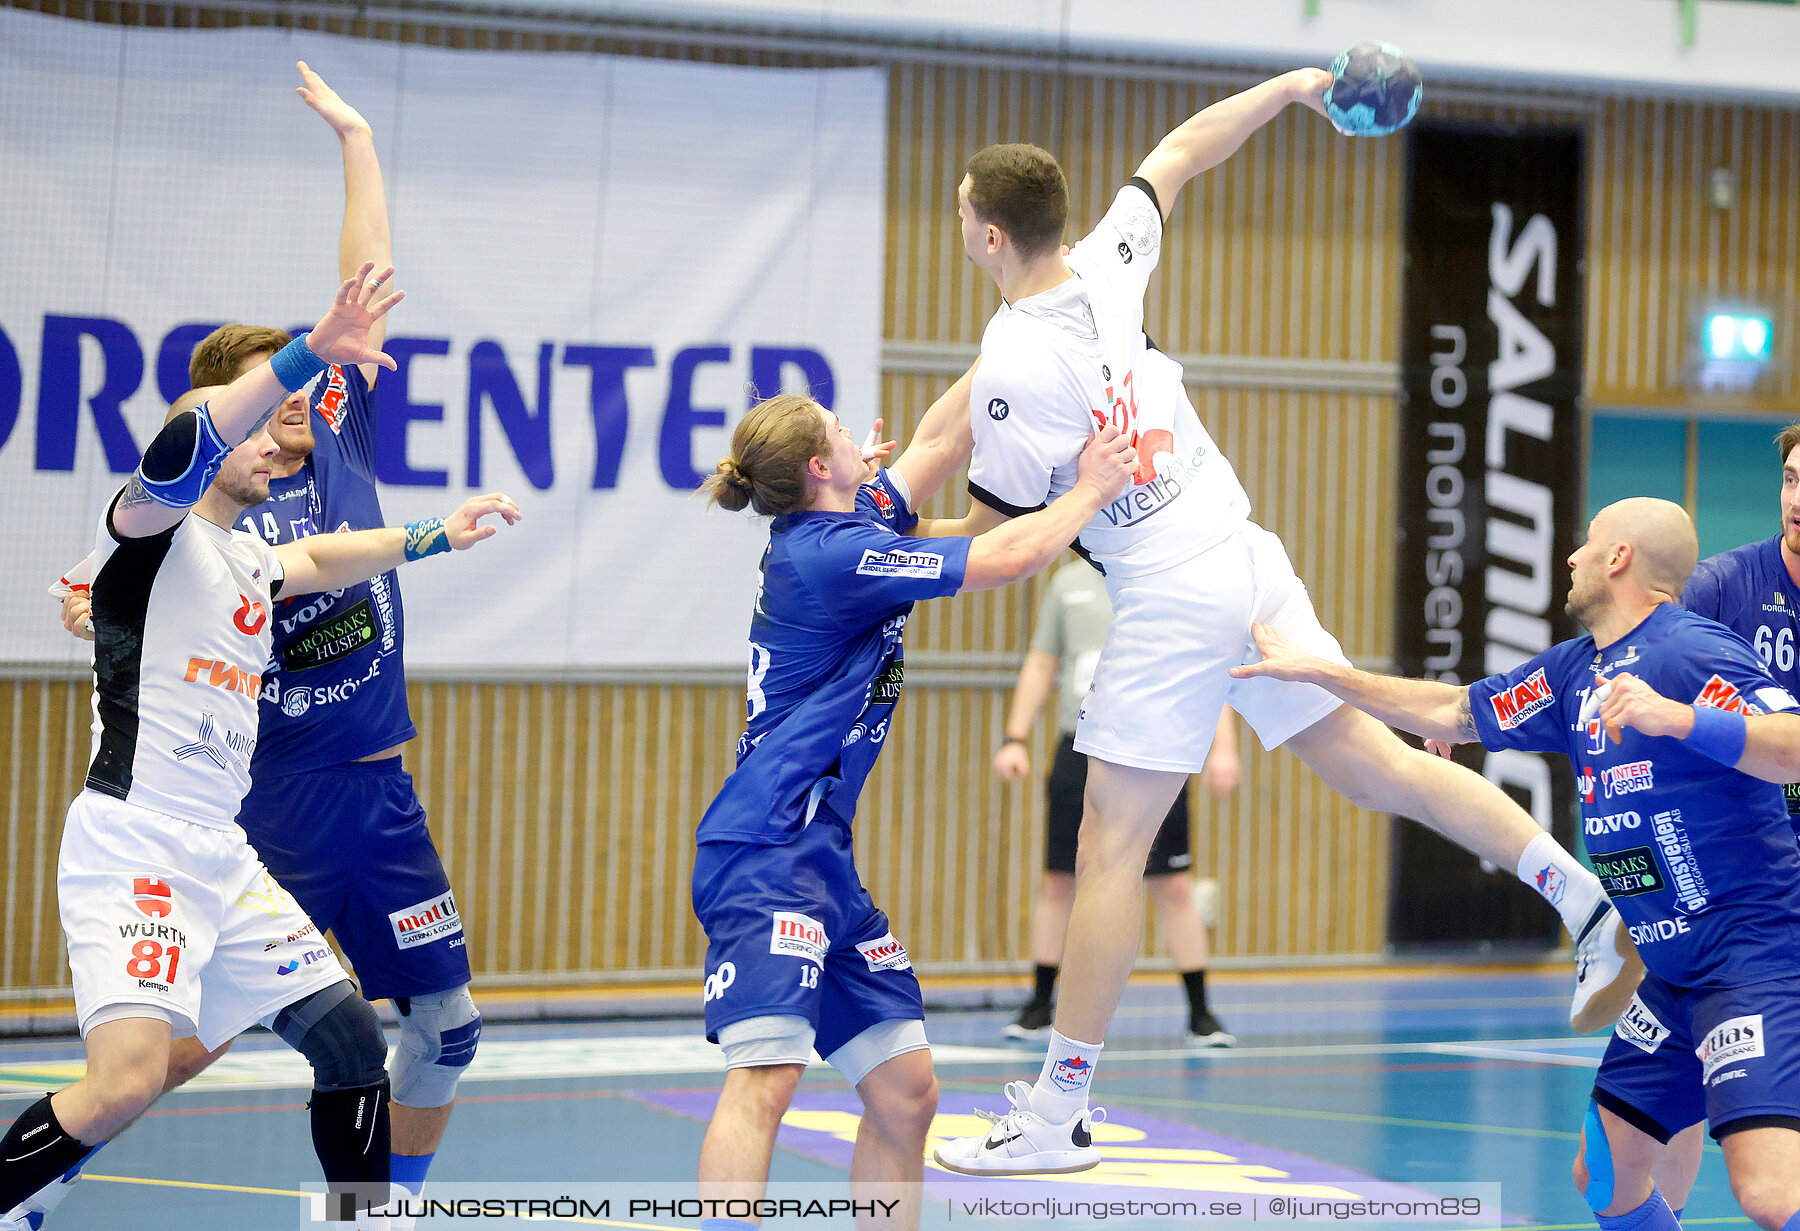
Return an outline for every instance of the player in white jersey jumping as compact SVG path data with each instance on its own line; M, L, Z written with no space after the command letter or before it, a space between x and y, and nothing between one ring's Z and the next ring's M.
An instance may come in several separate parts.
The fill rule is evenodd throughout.
M1143 297L1159 256L1165 218L1183 184L1231 155L1256 130L1295 101L1321 112L1330 74L1306 68L1284 74L1204 109L1168 134L1144 160L1095 230L1064 254L1068 187L1055 158L1033 145L994 145L972 156L957 195L965 254L999 286L1004 303L986 328L972 391L971 513L954 532L976 533L1051 502L1069 489L1080 448L1097 425L1113 424L1138 447L1136 484L1084 528L1079 544L1103 568L1117 614L1078 724L1075 748L1090 758L1075 899L1065 943L1062 992L1048 1054L1037 1084L1009 1083L1010 1112L988 1136L948 1142L935 1153L941 1166L980 1175L1082 1170L1099 1162L1089 1132L1088 1092L1095 1061L1140 942L1143 868L1153 836L1188 774L1201 771L1221 710L1228 702L1271 748L1284 743L1357 806L1413 817L1539 889L1576 937L1581 961L1572 1020L1590 1030L1613 1020L1624 1007L1643 970L1597 880L1496 787L1471 772L1411 748L1380 723L1314 686L1229 678L1228 669L1255 656L1249 625L1260 620L1321 656L1346 662L1337 641L1322 628L1278 538L1248 521L1249 503L1230 465L1210 439L1185 394L1180 365L1147 344Z
M387 1203L389 1171L386 1051L378 1021L307 917L268 874L235 821L256 740L260 674L270 652L272 598L339 588L426 555L470 545L496 532L475 522L490 512L516 521L517 507L501 495L474 498L450 515L399 528L314 536L276 548L230 527L243 510L266 501L275 443L265 426L277 404L332 363L393 362L369 345L369 330L402 295L378 296L392 269L372 279L372 261L341 285L333 307L314 329L195 409L178 410L151 443L131 480L109 503L97 531L92 601L96 684L94 750L84 789L70 807L58 860L58 894L88 1066L85 1078L27 1107L0 1142L0 1208L8 1208L69 1168L141 1113L164 1087L173 1037L195 1035L210 1049L260 1020L308 1058L316 1075L311 1105L314 1144L331 1187L360 1202Z

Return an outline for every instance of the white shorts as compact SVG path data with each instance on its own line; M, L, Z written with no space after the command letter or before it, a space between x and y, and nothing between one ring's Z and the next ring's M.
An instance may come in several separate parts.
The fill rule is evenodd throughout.
M1116 614L1079 717L1075 750L1123 766L1188 773L1201 771L1223 707L1227 703L1251 725L1266 748L1275 748L1335 710L1342 702L1318 686L1265 679L1236 680L1227 675L1230 667L1260 659L1249 630L1253 622L1267 623L1310 654L1347 664L1339 642L1323 628L1278 536L1247 522L1237 533L1188 561L1151 574L1106 579Z
M176 1038L196 1034L209 1051L303 997L348 977L316 927L270 875L237 826L225 830L176 818L85 790L70 806L60 851L57 880L60 914L69 954L78 1018L83 1036L99 1021L117 1019L119 1005L147 1005L170 1017Z

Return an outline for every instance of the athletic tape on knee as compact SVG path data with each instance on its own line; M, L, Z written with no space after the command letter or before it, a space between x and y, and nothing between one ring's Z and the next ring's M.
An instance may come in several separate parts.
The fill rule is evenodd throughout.
M1615 1181L1610 1147L1597 1103L1590 1101L1584 1124L1584 1147L1583 1158L1589 1177L1583 1195L1591 1210L1597 1214L1609 1207L1614 1199Z
M719 1043L726 1060L727 1068L754 1067L782 1064L809 1064L812 1056L815 1028L803 1017L792 1015L767 1015L733 1023L718 1030Z
M873 1070L892 1058L905 1053L929 1048L923 1021L916 1019L900 1019L880 1022L866 1029L825 1058L852 1086L856 1086Z
M218 435L206 407L182 413L165 425L147 448L140 463L138 478L146 493L158 502L172 507L185 508L197 503L207 490L231 447Z
M453 1101L460 1077L475 1056L481 1029L481 1018L467 985L448 992L407 998L404 1011L399 1013L400 1038L391 1073L394 1101L410 1107L442 1107Z
M314 1089L320 1091L349 1090L374 1086L386 1081L386 1048L379 1021L372 1008L346 979L314 993L284 1008L273 1020L275 1033L307 1059L314 1069Z

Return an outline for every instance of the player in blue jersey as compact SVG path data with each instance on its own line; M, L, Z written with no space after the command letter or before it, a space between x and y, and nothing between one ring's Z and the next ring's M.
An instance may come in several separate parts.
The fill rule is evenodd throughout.
M709 938L704 993L707 1036L724 1050L728 1073L698 1164L703 1195L745 1202L763 1195L776 1129L814 1047L857 1089L864 1106L851 1172L852 1184L910 1183L892 1225L916 1224L926 1136L938 1102L918 986L906 950L856 875L850 833L859 794L883 746L904 679L902 632L915 601L1004 585L1048 567L1090 518L1128 486L1136 452L1110 428L1089 442L1074 489L1047 508L979 537L907 537L919 527L915 509L939 489L967 454L967 376L928 412L919 437L891 469L875 470L835 416L808 398L784 394L757 405L734 430L730 452L705 487L711 502L773 517L750 631L747 724L737 749L737 765L699 823L692 889L694 909ZM951 448L937 448L939 435L963 437Z
M265 675L252 782L237 819L269 869L321 929L333 932L369 1000L392 999L402 1027L392 1074L393 1181L417 1195L446 1128L459 1078L474 1056L482 1022L469 990L470 966L456 900L400 753L416 733L405 698L402 597L392 571L347 588L281 602L273 609L274 652ZM267 503L244 512L235 525L276 545L316 534L385 526L375 484L373 396L377 365L331 365L312 387L280 405L269 428L281 450ZM392 246L383 185L370 125L303 62L300 97L329 124L341 143L346 199L337 263L346 276L368 260L387 265ZM222 385L266 360L290 340L282 330L229 324L199 343L189 369L194 386ZM186 1039L171 1054L170 1086L188 1080L219 1056ZM64 620L74 630L86 619L85 596L65 600ZM52 1205L66 1185L54 1186L35 1200ZM381 348L386 321L377 321L370 345Z
M1740 637L1676 604L1698 557L1696 536L1685 512L1665 500L1633 499L1603 508L1569 561L1574 576L1567 607L1590 634L1555 646L1512 671L1465 686L1375 676L1305 655L1269 629L1255 630L1265 660L1234 673L1311 680L1383 720L1429 738L1567 755L1576 769L1587 847L1606 890L1626 920L1648 972L1604 1055L1586 1119L1574 1178L1605 1231L1672 1231L1678 1220L1654 1182L1655 1167L1671 1137L1704 1119L1720 1143L1739 1206L1765 1231L1800 1231L1800 863L1780 786L1800 769L1800 709Z

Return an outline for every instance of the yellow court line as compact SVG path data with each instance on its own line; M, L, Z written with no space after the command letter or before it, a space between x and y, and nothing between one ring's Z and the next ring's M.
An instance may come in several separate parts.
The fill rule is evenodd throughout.
M84 1172L83 1179L96 1181L213 1191L306 1198L314 1194L300 1191L160 1179L89 1174Z
M309 1198L317 1194L301 1191L136 1177L111 1176L82 1173L85 1180L211 1191L304 1198ZM688 1228L616 1220L581 1218L552 1218L546 1219L523 1219L527 1221L546 1221L630 1228L636 1231L693 1231Z

